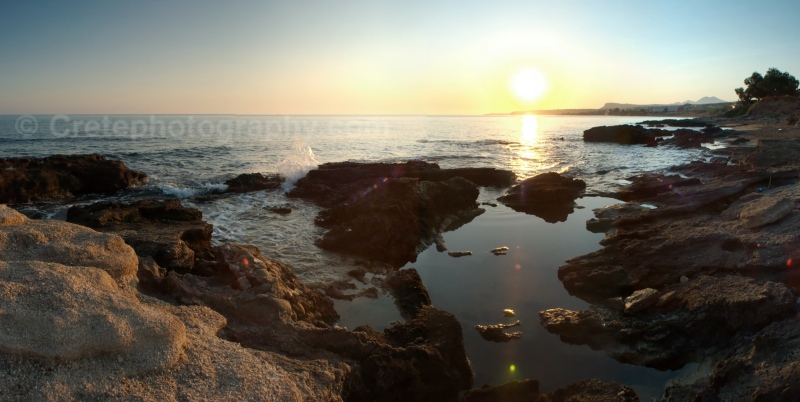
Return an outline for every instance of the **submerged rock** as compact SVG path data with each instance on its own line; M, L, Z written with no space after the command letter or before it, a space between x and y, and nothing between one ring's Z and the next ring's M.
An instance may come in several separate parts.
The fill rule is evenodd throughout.
M512 340L521 338L523 332L505 332L506 329L522 326L519 320L514 323L512 324L498 324L485 326L481 325L476 325L475 327L483 338L490 341L499 342L508 342Z
M506 255L506 254L509 249L508 247L504 246L500 247L498 247L491 250L490 251L495 255Z
M587 184L582 180L564 177L554 172L541 174L525 180L514 186L504 195L498 198L502 203L518 212L522 212L538 216L551 224L560 221L566 221L567 216L574 211L574 200L580 197Z
M44 158L10 158L0 159L0 204L11 203L24 203L41 200L70 198L90 194L109 194L144 183L147 177L144 173L128 169L123 162L107 159L100 155L75 155L71 156L57 155Z
M415 269L411 268L397 271L386 279L384 283L394 298L397 307L403 317L407 319L411 319L419 314L420 311L423 307L431 305L430 297L418 273Z

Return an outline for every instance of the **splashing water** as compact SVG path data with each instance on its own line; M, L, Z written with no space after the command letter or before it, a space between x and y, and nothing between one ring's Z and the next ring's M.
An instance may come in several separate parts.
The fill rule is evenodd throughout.
M286 178L282 188L287 192L292 190L296 181L305 176L310 170L314 169L320 164L314 155L313 151L307 144L298 143L294 144L294 151L287 156L276 165L277 172Z

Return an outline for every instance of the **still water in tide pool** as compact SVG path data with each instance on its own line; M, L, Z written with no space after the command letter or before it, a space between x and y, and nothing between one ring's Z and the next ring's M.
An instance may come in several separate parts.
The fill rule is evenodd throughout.
M584 222L594 216L591 210L619 202L610 198L589 197L577 200L579 207L565 222L550 224L537 217L516 212L502 205L495 207L486 206L487 212L461 228L443 235L449 250L470 250L473 256L454 258L430 248L420 254L416 262L405 265L417 269L430 295L433 305L454 314L462 324L466 349L476 376L474 385L495 384L528 378L537 379L543 392L548 392L576 381L593 378L621 383L632 387L643 401L661 398L666 381L695 369L694 364L677 372L663 371L620 363L606 356L604 352L591 350L588 346L571 345L561 342L558 336L548 333L539 323L539 312L550 308L587 309L587 303L567 293L557 276L557 269L567 259L597 250L603 235L587 232ZM376 301L359 297L352 302L336 302L337 307L343 318L340 324L351 329L369 319L369 325L384 329L391 320L401 320L389 296ZM522 325L511 330L523 332L522 338L506 343L497 343L484 340L474 326L513 322L519 319ZM507 255L494 256L489 250L501 246L510 247ZM498 197L500 193L484 189L480 199L487 200ZM512 318L504 318L503 309L512 309L517 315Z
M417 159L438 163L444 168L491 167L512 170L522 179L552 170L587 181L587 195L601 195L614 190L631 175L709 157L703 150L683 150L582 142L582 131L595 126L637 123L642 117L596 116L202 116L57 116L34 116L38 123L34 132L19 133L14 126L19 116L0 116L0 157L41 157L58 153L71 154L99 153L125 162L130 167L148 173L149 184L121 198L173 196L202 211L205 219L214 225L215 243L237 242L256 245L268 256L286 262L305 283L320 285L341 277L354 263L351 259L318 249L313 241L324 233L312 223L320 208L309 203L285 197L282 192L242 194L209 202L198 202L192 198L224 187L224 180L240 173L277 172L289 178L286 188L320 163L342 161L396 162ZM567 294L557 277L557 268L566 260L598 249L602 236L585 231L584 221L592 217L592 209L616 202L608 198L586 197L577 201L580 206L565 222L550 224L534 216L515 212L503 206L486 207L487 212L465 226L443 235L449 250L471 250L474 255L455 259L430 247L412 264L420 273L435 306L453 313L463 324L466 349L476 375L475 385L498 384L514 379L530 378L539 380L545 392L578 380L593 378L616 381L633 387L644 400L660 397L665 381L676 374L621 364L585 346L566 345L539 325L538 311L552 308L583 309L587 304ZM351 302L336 302L344 326L351 328L366 323L379 330L400 317L388 296L375 300L360 297ZM512 308L521 322L522 339L500 344L482 340L473 326L508 322L501 310ZM26 206L55 219L64 218L67 205L55 203ZM282 217L265 210L267 206L290 204L293 213ZM479 201L493 202L502 192L483 188ZM495 256L488 251L499 246L509 246L508 255ZM114 131L114 123L129 130ZM193 127L197 130L174 131L182 127Z

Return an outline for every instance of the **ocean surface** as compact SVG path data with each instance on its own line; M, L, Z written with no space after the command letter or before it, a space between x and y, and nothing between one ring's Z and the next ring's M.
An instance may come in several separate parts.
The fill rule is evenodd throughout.
M473 250L474 256L453 258L430 247L408 266L418 269L435 305L456 315L463 325L467 352L476 374L475 386L525 378L539 379L542 391L549 391L581 379L594 378L616 381L633 387L644 401L660 397L665 382L678 374L622 364L586 347L565 344L539 326L538 311L551 308L583 309L588 304L569 295L557 279L557 269L566 259L598 250L602 235L586 232L584 222L593 216L593 209L619 202L604 196L638 172L665 169L676 164L709 158L705 151L582 142L582 131L594 126L636 123L646 118L610 116L432 116L131 116L0 116L0 157L40 157L56 154L98 153L125 162L128 167L146 172L150 178L146 186L112 198L125 199L158 196L176 197L204 212L204 218L215 226L213 241L255 244L268 256L287 263L304 282L314 285L339 279L354 266L354 260L319 250L313 243L323 232L312 223L319 208L300 200L286 198L282 191L242 194L207 202L199 202L193 198L224 187L224 180L245 172L276 172L288 177L286 188L320 163L342 161L402 161L418 159L437 163L444 168L469 167L495 167L514 171L522 179L551 170L587 181L586 196L578 201L579 208L564 222L550 224L535 216L515 212L503 206L486 206L487 212L466 225L443 236L449 250ZM336 301L342 326L370 325L381 330L400 317L388 296L377 299L357 298L353 302ZM482 340L473 326L507 322L501 310L513 308L522 324L523 339L502 344ZM48 218L63 219L68 205L55 202L18 207L44 213ZM492 202L502 194L502 190L482 189L479 202ZM289 204L294 209L290 215L275 215L264 207ZM495 256L488 251L501 245L511 248L506 256ZM74 203L89 203L96 199L82 199Z

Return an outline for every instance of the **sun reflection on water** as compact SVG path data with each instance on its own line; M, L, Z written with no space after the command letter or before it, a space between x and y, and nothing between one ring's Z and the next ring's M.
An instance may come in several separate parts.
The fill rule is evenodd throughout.
M534 146L538 137L538 123L537 116L533 115L526 115L522 117L521 128L522 135L520 141L521 145Z

